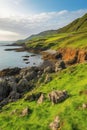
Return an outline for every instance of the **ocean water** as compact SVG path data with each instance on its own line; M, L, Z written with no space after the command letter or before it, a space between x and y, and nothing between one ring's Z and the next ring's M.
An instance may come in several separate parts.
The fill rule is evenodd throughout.
M0 43L0 66L0 70L8 68L20 67L23 68L29 66L40 66L38 65L42 64L43 60L40 58L42 58L41 55L35 54L35 56L30 56L34 53L23 52L9 51L5 51L5 49L18 48L14 46L2 46L1 44L3 43ZM25 55L29 56L28 60L26 61L22 60L27 57L23 57L25 56L27 56ZM29 62L29 64L24 63L26 62Z

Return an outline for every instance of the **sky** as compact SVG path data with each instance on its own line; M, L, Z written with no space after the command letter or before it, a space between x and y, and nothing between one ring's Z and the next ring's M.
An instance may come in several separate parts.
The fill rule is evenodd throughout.
M68 24L77 18L80 17L86 13L87 13L87 0L0 0L0 41L15 41L19 39L23 39L33 34L36 34L46 30L57 29L62 27Z

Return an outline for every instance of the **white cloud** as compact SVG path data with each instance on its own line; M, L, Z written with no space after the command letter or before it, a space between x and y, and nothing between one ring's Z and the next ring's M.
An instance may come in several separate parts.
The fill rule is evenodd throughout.
M0 30L3 30L4 32L4 34L2 33L3 36L7 36L6 35L7 32L4 31L7 31L11 32L11 34L9 34L9 40L11 39L12 41L12 35L14 35L14 40L24 38L32 34L41 32L41 31L53 29L57 29L66 25L76 18L81 16L85 14L87 11L87 10L83 10L71 11L72 12L65 10L61 10L63 11L55 12L50 12L46 13L46 12L38 14L30 15L12 15L4 17L0 17ZM1 32L3 31L0 31L0 38L1 36Z

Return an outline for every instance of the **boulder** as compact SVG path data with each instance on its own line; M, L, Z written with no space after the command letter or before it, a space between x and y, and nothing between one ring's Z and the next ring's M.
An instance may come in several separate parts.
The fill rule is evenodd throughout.
M83 109L87 109L87 104L85 103L83 103L82 106Z
M14 91L13 91L9 94L8 98L13 100L14 101L15 101L21 97L22 96L18 93Z
M55 68L55 72L57 72L61 70L66 68L65 63L64 61L60 60L57 62L56 61Z
M2 99L7 97L9 94L11 90L10 86L9 86L7 81L4 79L0 79L0 97L1 101Z
M63 91L54 90L56 91L53 91L50 93L48 95L49 100L53 103L51 104L56 104L61 102L68 98L69 96L67 92L68 91L63 90Z
M42 93L40 91L39 93L28 95L25 97L25 101L29 101L29 102L33 101L37 101L41 95Z
M7 105L9 101L8 102L8 98L6 98L0 102L0 106L1 108L6 105Z
M30 111L28 107L24 109L23 108L21 115L22 116L27 116L28 115Z
M30 89L28 81L25 79L21 79L17 85L17 92L22 93L28 91Z
M47 74L45 79L45 83L47 83L51 81L52 79L52 77L51 77Z
M59 127L60 129L60 120L59 116L56 116L56 117L52 123L51 122L49 126L51 130L58 130Z
M10 68L12 69L7 68L9 69L5 69L1 71L0 72L0 77L9 76L11 76L19 74L21 69L16 67L17 68Z
M39 104L43 103L43 102L45 98L44 94L41 94L41 95L38 100L37 103Z
M36 78L36 72L32 71L30 72L28 72L25 76L25 77L28 81L33 79Z
M44 73L52 73L53 72L52 67L53 66L48 66L44 69Z

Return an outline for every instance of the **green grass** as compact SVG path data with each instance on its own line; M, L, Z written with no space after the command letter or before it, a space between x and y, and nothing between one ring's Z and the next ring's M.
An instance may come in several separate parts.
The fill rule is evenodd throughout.
M83 63L85 64L78 64L60 72L61 73L52 74L53 80L47 84L39 84L33 91L33 93L43 92L47 94L46 95L53 90L67 90L70 96L68 99L61 103L60 104L52 105L50 101L47 99L40 105L36 104L38 103L34 101L32 102L26 101L23 99L20 100L16 102L8 104L9 105L5 106L0 114L0 129L3 130L45 130L49 130L49 124L54 120L55 116L59 115L61 120L61 130L87 130L87 110L78 109L78 107L82 105L83 103L87 103L87 95L79 95L79 92L82 90L87 90L87 63ZM28 106L31 110L28 116L22 117L20 115L21 111ZM17 109L17 112L16 113L12 115L11 112L16 109ZM26 94L28 95L32 92L30 92Z
M48 35L43 38L38 38L30 40L25 42L25 44L28 48L40 50L50 49L57 50L60 48L73 48L78 49L76 48L81 49L87 49L87 31L83 31L85 32L77 32L67 33L55 34L50 36L50 34L48 37Z

